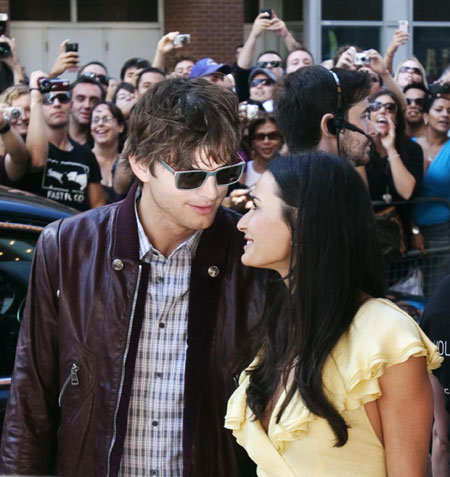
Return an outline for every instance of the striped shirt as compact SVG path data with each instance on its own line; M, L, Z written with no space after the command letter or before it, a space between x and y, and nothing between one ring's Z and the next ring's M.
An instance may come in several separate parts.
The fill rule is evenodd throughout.
M186 353L189 289L192 260L197 248L202 231L198 231L180 245L166 258L153 247L145 233L136 210L140 252L140 260L151 264L144 316L136 361L134 378L128 413L128 422L119 476L142 476L179 477L183 471L182 448L184 385L184 380Z

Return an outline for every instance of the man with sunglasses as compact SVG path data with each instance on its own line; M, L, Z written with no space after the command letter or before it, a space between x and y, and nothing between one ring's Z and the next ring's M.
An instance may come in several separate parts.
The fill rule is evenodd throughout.
M94 108L99 102L104 100L106 95L106 91L101 85L95 74L87 73L77 78L70 86L72 96L69 129L69 134L72 139L80 144L86 144L88 140L90 125L91 115Z
M0 472L23 474L230 477L253 476L251 463L222 424L227 401L235 386L235 377L252 356L248 331L260 318L264 300L253 269L241 265L244 237L235 229L239 215L220 206L229 185L238 181L244 166L238 154L240 139L237 101L234 94L204 80L177 78L156 83L138 102L130 118L130 133L123 156L138 179L124 200L50 225L42 232L36 251L16 358L16 366L3 433Z
M254 68L249 77L249 86L250 94L248 102L250 104L257 104L259 108L267 112L273 112L273 95L277 78L272 71L262 68Z
M426 128L423 116L423 106L425 98L429 92L423 83L411 83L404 88L403 90L407 104L405 111L406 129L406 134L410 137L422 137L426 135Z
M68 133L71 108L71 96L70 91L57 89L47 93L42 92L39 86L38 80L47 76L44 72L37 71L32 73L30 80L30 93L31 97L29 126L27 135L26 144L31 160L31 167L19 187L34 193L57 201L81 211L100 206L105 204L105 196L100 182L101 178L99 166L91 150L77 143L70 138Z
M254 56L258 38L266 31L270 31L283 38L288 51L291 52L301 46L295 39L291 33L287 28L285 22L278 18L274 10L270 12L263 11L257 16L254 22L250 33L239 55L237 62L237 67L235 72L236 90L240 101L246 101L249 97L249 91L248 80L252 66L255 66L254 61ZM282 57L277 51L267 50L258 55L256 62L256 67L270 70L278 80L282 78L284 74Z

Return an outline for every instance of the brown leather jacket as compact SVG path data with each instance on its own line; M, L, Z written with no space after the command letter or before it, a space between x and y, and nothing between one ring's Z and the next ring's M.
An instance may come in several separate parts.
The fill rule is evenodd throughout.
M57 474L63 476L114 476L118 474L127 424L127 414L150 266L140 262L133 189L124 201L50 224L41 234L32 267L26 307L18 343L15 368L4 426L0 462L0 474ZM227 400L234 387L233 376L249 363L248 331L261 315L263 303L261 290L253 270L240 265L243 237L236 229L237 214L221 207L212 226L203 233L192 267L189 307L183 430L183 477L251 475L246 459L223 424Z

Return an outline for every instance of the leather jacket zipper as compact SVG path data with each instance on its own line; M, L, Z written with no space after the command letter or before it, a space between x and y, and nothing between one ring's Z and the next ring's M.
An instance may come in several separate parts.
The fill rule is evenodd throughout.
M133 327L134 317L140 282L141 279L142 265L139 265L138 271L138 275L133 300L131 313L129 323L127 334L127 338L125 351L123 356L122 363L121 377L114 416L113 429L113 434L108 453L107 472L107 476L110 477L111 457L112 452L116 440L117 428L117 416L118 412L123 389L123 385L125 376L125 365L127 358L129 349L132 327Z
M79 384L78 372L80 368L79 367L76 363L72 363L72 364L69 376L66 379L61 389L59 394L58 401L59 407L61 407L61 403L62 397L69 383L73 386L78 386Z

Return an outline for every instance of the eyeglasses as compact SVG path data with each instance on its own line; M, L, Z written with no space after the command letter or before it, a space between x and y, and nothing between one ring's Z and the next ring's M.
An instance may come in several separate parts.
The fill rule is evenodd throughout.
M58 99L58 102L62 104L66 104L70 102L71 98L70 94L69 93L65 93L61 92L63 93L49 93L44 96L43 100L43 104L49 105L54 103L55 99Z
M83 73L80 77L82 79L93 79L98 81L103 84L103 85L108 86L109 82L109 77L101 74L97 74L93 72L85 72L87 73Z
M408 105L410 105L415 104L421 108L423 107L424 102L424 98L406 98L407 104Z
M378 111L382 108L383 108L387 111L393 113L397 111L397 105L394 103L383 103L376 101L375 101L370 104L370 111L374 112Z
M136 98L134 94L131 94L121 93L116 96L116 100L123 100L130 101Z
M401 67L400 68L399 73L409 73L416 74L422 76L422 73L420 69L416 67L403 66Z
M271 66L272 68L276 68L281 66L281 61L277 60L272 60L274 61L262 61L257 63L257 67L260 68L266 68L267 66Z
M200 188L210 176L215 176L217 186L230 185L239 181L243 171L245 164L243 161L236 164L219 168L214 171L196 170L180 171L176 171L163 161L160 158L159 161L164 168L174 175L175 179L175 184L178 189L185 190L192 190Z
M280 140L281 138L281 134L275 131L274 132L266 133L259 133L254 135L253 138L254 141L264 141L266 138L271 141Z
M92 123L97 124L102 123L110 124L115 118L111 116L105 116L101 117L92 117Z
M269 79L260 78L258 79L253 79L250 84L251 87L255 87L261 84L263 86L270 86L274 84L274 82L273 81Z

